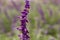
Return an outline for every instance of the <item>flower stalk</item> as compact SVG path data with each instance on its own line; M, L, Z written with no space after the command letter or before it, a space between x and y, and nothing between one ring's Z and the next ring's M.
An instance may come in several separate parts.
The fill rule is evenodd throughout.
M25 4L26 2L24 10L21 12L21 16L17 17L20 18L21 26L18 28L17 28L20 32L21 30L21 35L17 35L19 36L21 40L29 40L30 36L29 38L28 32L29 33L26 27L26 23L28 22L27 18L28 12L29 14L30 5L28 0L25 0Z

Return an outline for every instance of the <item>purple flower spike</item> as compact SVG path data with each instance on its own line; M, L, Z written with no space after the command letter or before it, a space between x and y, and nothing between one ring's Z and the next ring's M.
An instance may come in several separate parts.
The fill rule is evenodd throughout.
M46 19L44 17L44 13L42 9L40 9L39 12L41 16L42 20Z
M46 23L46 20L44 16L44 11L40 8L39 7L38 11L40 14L41 18L43 21L43 23Z
M21 35L17 35L19 36L21 40L29 40L30 36L29 38L28 32L29 33L26 27L26 23L28 22L27 17L27 16L29 12L30 7L29 2L28 0L24 1L26 2L24 10L21 12L21 16L18 16L19 20L20 18L21 26L18 28L16 28L20 31L21 31L22 34Z
M25 8L31 8L29 6L31 5L25 5Z
M27 0L26 1L26 3L25 8L31 9L30 8L29 1Z

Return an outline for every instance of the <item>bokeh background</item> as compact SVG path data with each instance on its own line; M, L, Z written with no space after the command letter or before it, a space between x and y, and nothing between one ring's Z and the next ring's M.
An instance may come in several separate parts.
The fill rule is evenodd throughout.
M30 4L31 8L30 9L30 13L28 14L28 18L29 22L27 24L27 28L29 32L30 38L30 40L60 40L60 0L30 0ZM24 7L24 3L25 5L24 0L0 0L0 40L20 40L20 38L18 36L20 33L16 28L20 26L20 20L16 17L19 16L20 16L21 12L22 10L23 12Z

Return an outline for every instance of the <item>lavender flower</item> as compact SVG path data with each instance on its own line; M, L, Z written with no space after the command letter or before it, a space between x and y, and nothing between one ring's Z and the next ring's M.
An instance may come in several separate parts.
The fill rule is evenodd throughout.
M44 13L44 12L41 8L41 6L38 10L39 14L40 12L41 18L42 19L45 24L46 22L46 20L44 16L45 16Z
M42 20L46 19L44 17L44 13L42 9L39 10L39 11L42 18Z
M21 36L20 34L19 36L21 40L29 40L30 36L29 38L28 32L29 33L26 27L26 22L28 22L27 17L27 15L29 12L30 7L29 2L28 0L24 1L26 2L25 9L24 9L22 13L21 11L21 16L17 17L20 18L21 23L21 27L17 28L18 30L22 32Z

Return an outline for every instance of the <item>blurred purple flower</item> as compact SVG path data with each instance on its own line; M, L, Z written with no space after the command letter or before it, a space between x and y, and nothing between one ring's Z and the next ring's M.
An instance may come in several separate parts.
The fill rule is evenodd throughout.
M30 36L29 38L28 32L29 33L26 27L26 22L28 22L27 17L28 12L29 14L30 5L28 0L25 0L26 4L25 5L25 9L24 9L22 13L21 11L21 18L19 15L18 19L19 17L21 22L21 27L20 27L16 29L21 30L22 34L22 35L19 36L21 40L29 40Z
M44 13L42 9L40 9L39 12L42 18L42 20L46 19L44 17Z
M46 22L44 15L44 12L41 7L39 8L38 6L38 11L40 15L42 20L44 21L45 24Z

